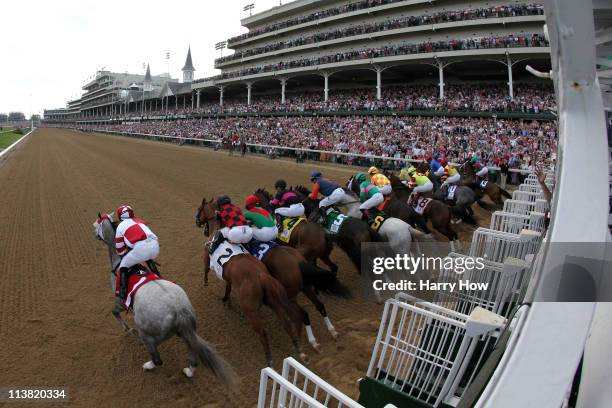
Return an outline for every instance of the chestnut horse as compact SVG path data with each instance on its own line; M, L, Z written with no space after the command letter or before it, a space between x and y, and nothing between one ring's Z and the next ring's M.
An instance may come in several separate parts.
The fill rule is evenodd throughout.
M503 206L502 196L509 199L513 197L505 190L500 187L496 184L490 181L487 184L484 190L481 189L477 182L476 173L471 162L467 161L463 166L464 171L462 176L461 183L462 185L470 187L476 195L476 202L483 208L490 209L486 202L482 202L482 198L487 195L493 203L494 203L501 209Z
M311 263L316 264L317 259L321 259L331 270L335 274L338 270L338 266L331 260L330 256L333 249L333 243L321 225L304 220L294 227L288 245L295 248ZM272 199L272 195L264 189L257 189L254 194L259 198L260 205L271 213L274 213L270 203Z
M226 284L225 294L222 301L227 302L230 297L231 290L235 289L238 301L243 314L253 329L257 333L264 348L267 365L272 366L272 358L268 335L264 328L258 311L263 304L269 306L275 313L291 338L295 350L303 361L307 357L301 349L299 342L302 321L302 317L295 304L290 301L284 287L270 275L265 265L250 254L238 254L231 257L223 266L223 279ZM220 222L217 215L217 207L213 198L208 202L204 199L197 213L196 218L204 228L204 235L212 238L220 227ZM210 267L210 257L208 253L209 240L204 251L205 285L207 284Z

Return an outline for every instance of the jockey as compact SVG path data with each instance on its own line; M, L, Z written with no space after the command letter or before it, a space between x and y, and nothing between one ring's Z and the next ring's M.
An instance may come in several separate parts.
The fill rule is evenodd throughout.
M431 159L429 163L431 172L436 176L441 178L444 174L444 167L437 159L437 157L435 157Z
M453 165L448 163L446 159L442 159L440 162L441 165L444 166L444 174L443 178L445 179L441 186L448 185L457 185L459 182L461 177L459 172L457 170Z
M275 240L278 234L278 229L274 219L267 210L263 209L260 205L259 199L254 195L249 195L245 201L245 206L246 210L244 214L245 217L253 227L253 238L258 241L267 242Z
M302 203L303 199L302 195L294 191L287 190L287 184L285 180L277 180L274 186L277 193L270 204L275 208L274 213L284 217L296 218L304 215L305 209Z
M240 208L232 204L230 198L225 195L217 197L217 203L218 211L217 216L220 222L220 228L213 239L209 251L211 255L222 242L225 239L234 244L246 244L253 238L253 231Z
M310 176L310 180L315 184L309 198L313 200L317 199L319 193L321 193L324 197L319 204L320 213L324 218L326 209L342 200L345 194L343 189L338 185L322 177L321 171L313 171Z
M413 189L409 201L410 205L416 200L417 200L421 197L422 193L428 192L433 190L433 184L429 178L423 174L418 172L414 167L411 169L409 169L410 180L408 184L408 187Z
M365 174L360 172L356 174L353 180L359 187L359 198L362 203L359 208L362 213L363 213L364 217L370 219L372 216L372 210L373 210L384 201L384 196L372 182L367 181Z
M378 168L373 166L369 168L368 173L370 173L372 185L373 183L384 196L388 196L392 191L391 183L389 179L385 175L380 172Z
M126 204L117 208L116 212L117 218L120 222L116 229L115 240L115 246L117 254L123 258L119 266L120 276L119 306L127 298L128 275L128 270L133 266L156 258L159 254L159 245L157 236L147 227L143 221L134 217L134 213L131 207Z
M488 167L483 165L479 156L475 155L470 159L470 162L474 168L475 174L477 177L477 181L484 180L488 178Z
M412 165L408 166L410 167L406 167L400 170L399 177L399 178L404 185L407 185L412 177L415 171L416 173L416 168Z

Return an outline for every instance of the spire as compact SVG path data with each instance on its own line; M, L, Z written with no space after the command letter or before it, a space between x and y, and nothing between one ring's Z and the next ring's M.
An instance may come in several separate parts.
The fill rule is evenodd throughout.
M147 66L145 77L144 80L146 82L152 82L152 76L151 78L150 67L148 63Z
M190 48L190 46L189 46L185 64L183 68L182 67L182 71L195 71L195 69L193 65L192 60Z
M147 64L147 68L144 80L143 89L145 91L151 91L153 90L152 81L152 77L150 72L150 68L149 64Z

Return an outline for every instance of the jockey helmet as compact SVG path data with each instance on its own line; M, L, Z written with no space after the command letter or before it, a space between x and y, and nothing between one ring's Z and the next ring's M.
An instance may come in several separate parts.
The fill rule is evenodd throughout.
M413 176L416 172L416 168L413 166L411 166L407 169L407 173L411 176Z
M276 181L274 185L275 189L285 189L287 186L286 180L280 179Z
M310 180L313 181L318 178L322 177L322 173L319 171L315 170L311 172L310 176Z
M246 197L245 204L245 208L249 209L253 207L258 204L259 204L259 200L257 196L255 195L250 195Z
M379 173L379 169L377 167L373 166L369 168L368 173L368 174L372 175L377 174Z
M116 209L116 213L118 221L119 220L123 220L127 219L132 218L134 217L134 213L132 208L128 205L122 205Z
M470 163L475 163L480 162L480 158L476 155L475 155L470 159Z
M359 184L365 181L366 181L366 177L365 173L361 172L360 172L356 174L354 178L354 181Z
M217 206L219 207L223 205L230 204L231 204L231 199L226 195L222 195L217 198Z
M448 163L447 159L443 158L439 160L439 162L442 167L443 165L443 167L447 165Z

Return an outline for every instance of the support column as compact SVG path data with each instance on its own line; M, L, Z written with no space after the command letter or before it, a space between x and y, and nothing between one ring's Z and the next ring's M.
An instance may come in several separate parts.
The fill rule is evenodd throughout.
M376 96L377 100L381 100L382 98L382 68L378 67L376 69L377 82L376 91Z
M285 104L286 97L285 95L286 89L286 85L287 79L285 78L280 78L281 84L281 103L284 104Z
M195 99L194 97L194 93L192 91L191 96L191 108L193 111L194 107Z
M200 107L200 98L201 90L197 90L196 92L197 98L197 106L196 106L198 110Z
M506 66L507 64L508 74L508 87L510 99L513 101L514 100L513 85L513 79L512 66L513 64L509 54L507 53L506 55L507 59Z
M175 110L178 110L178 95L175 95Z
M224 86L219 86L220 95L219 96L219 103L221 107L223 107L224 99Z
M324 72L323 74L324 80L324 101L326 102L328 101L329 91L329 74L328 72Z
M253 83L249 82L245 85L247 85L247 105L251 106L252 96L252 84Z
M443 70L444 66L442 62L437 60L437 64L439 72L439 99L443 99L444 97L444 85L445 87L444 80L444 75Z

